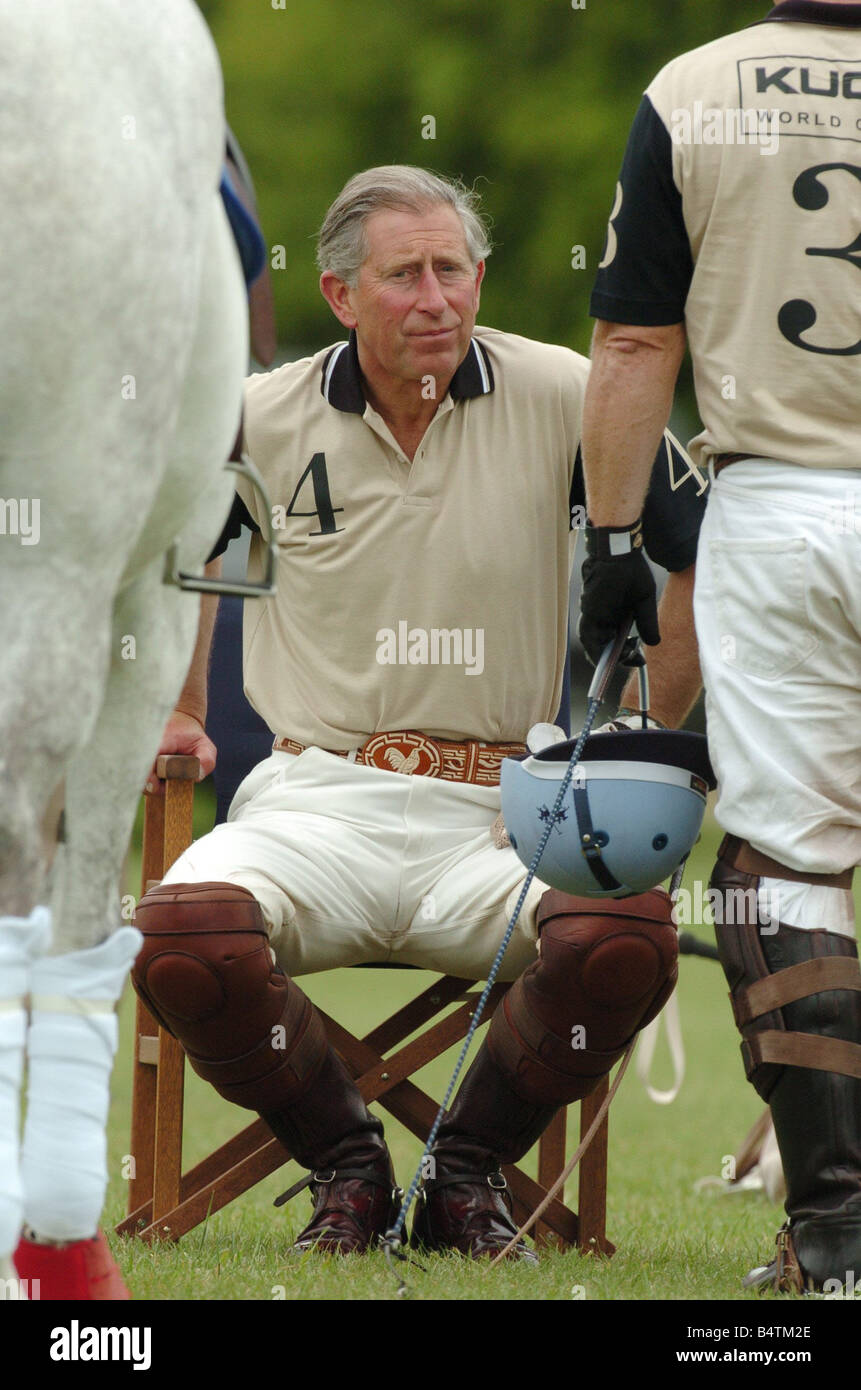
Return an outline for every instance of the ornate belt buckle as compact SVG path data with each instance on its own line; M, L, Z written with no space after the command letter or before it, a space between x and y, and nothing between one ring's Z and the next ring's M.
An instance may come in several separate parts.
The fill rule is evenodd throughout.
M386 732L375 735L363 746L362 755L364 762L380 769L408 774L439 777L443 769L442 752L433 740L419 732L407 731L394 733Z

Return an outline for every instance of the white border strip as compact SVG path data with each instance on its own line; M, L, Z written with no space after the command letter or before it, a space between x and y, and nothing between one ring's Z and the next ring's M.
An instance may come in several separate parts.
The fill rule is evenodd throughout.
M692 781L697 775L683 768L667 764L626 761L589 761L578 763L574 771L574 776L584 782L603 780L625 780L667 784L686 788L705 798L705 794L692 785ZM563 762L550 762L528 757L521 765L529 774L542 780L561 781L567 765Z
M475 339L471 339L472 346L477 360L479 372L481 377L484 395L490 393L491 388L486 366L480 346Z
M349 343L345 342L334 350L325 374L323 392L326 401L330 404L329 389L332 375L338 361L344 350L349 347Z

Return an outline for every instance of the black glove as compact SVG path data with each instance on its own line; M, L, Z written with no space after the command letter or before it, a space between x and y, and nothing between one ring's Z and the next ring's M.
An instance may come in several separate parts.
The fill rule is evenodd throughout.
M649 645L657 645L660 641L655 583L642 547L642 519L628 527L586 527L586 556L582 568L579 637L589 662L596 665L607 644L614 639L622 627L636 621L639 637L630 637L619 660L625 665L642 665L644 659L639 648L639 639Z

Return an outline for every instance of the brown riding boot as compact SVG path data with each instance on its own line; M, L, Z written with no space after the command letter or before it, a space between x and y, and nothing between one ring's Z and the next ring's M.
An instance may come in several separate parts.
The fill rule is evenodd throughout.
M658 1013L675 984L678 943L668 895L659 889L622 900L585 899L547 890L536 913L541 945L539 958L516 981L494 1013L487 1036L439 1132L433 1153L436 1169L424 1184L424 1206L417 1215L412 1239L433 1249L454 1248L473 1256L498 1254L515 1234L499 1165L517 1162L537 1140L558 1109L591 1093L640 1030ZM511 1255L536 1262L536 1255L521 1241Z
M519 1099L492 1058L485 1041L479 1051L440 1129L432 1154L434 1174L426 1178L421 1189L411 1236L412 1247L438 1251L453 1249L473 1258L498 1255L516 1233L506 1182L500 1165L517 1161L537 1140L559 1107L534 1105ZM521 1239L509 1255L537 1266L537 1255Z
M312 1171L275 1201L280 1206L307 1186L315 1199L312 1217L291 1248L299 1253L310 1249L337 1254L363 1253L395 1223L399 1212L401 1192L397 1189L381 1122L369 1113L355 1085L337 1055L330 1047L322 1068L308 1094L284 1110L263 1113L262 1117L298 1162Z

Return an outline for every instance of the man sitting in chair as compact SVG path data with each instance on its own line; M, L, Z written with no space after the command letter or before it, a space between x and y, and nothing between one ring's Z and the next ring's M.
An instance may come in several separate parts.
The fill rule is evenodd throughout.
M146 939L133 978L154 1015L181 1041L195 1070L235 1103L258 1112L312 1177L315 1212L296 1245L344 1253L364 1250L396 1220L398 1196L380 1121L371 1116L293 975L367 962L396 961L473 979L486 977L526 875L499 824L499 767L504 756L523 754L527 731L558 716L568 647L568 586L576 523L585 517L578 449L588 361L565 348L474 326L489 241L473 193L419 169L392 165L351 178L328 212L319 239L320 287L349 340L248 381L244 444L269 486L278 541L278 594L245 609L244 689L275 735L273 752L240 784L227 821L195 843L138 906L137 924ZM524 1155L559 1107L587 1095L669 996L676 978L676 935L663 889L614 903L566 897L534 881L499 975L514 982L441 1128L412 1236L430 1249L497 1254L514 1232L499 1167ZM681 724L700 688L690 597L704 485L669 435L660 449L643 527L646 551L670 571L660 611L664 642L649 655L654 718L667 725ZM194 753L211 771L215 751L203 732L208 635L203 622L195 662L160 751ZM244 521L258 531L257 500L242 492L215 555ZM260 571L263 542L255 535L249 568Z

